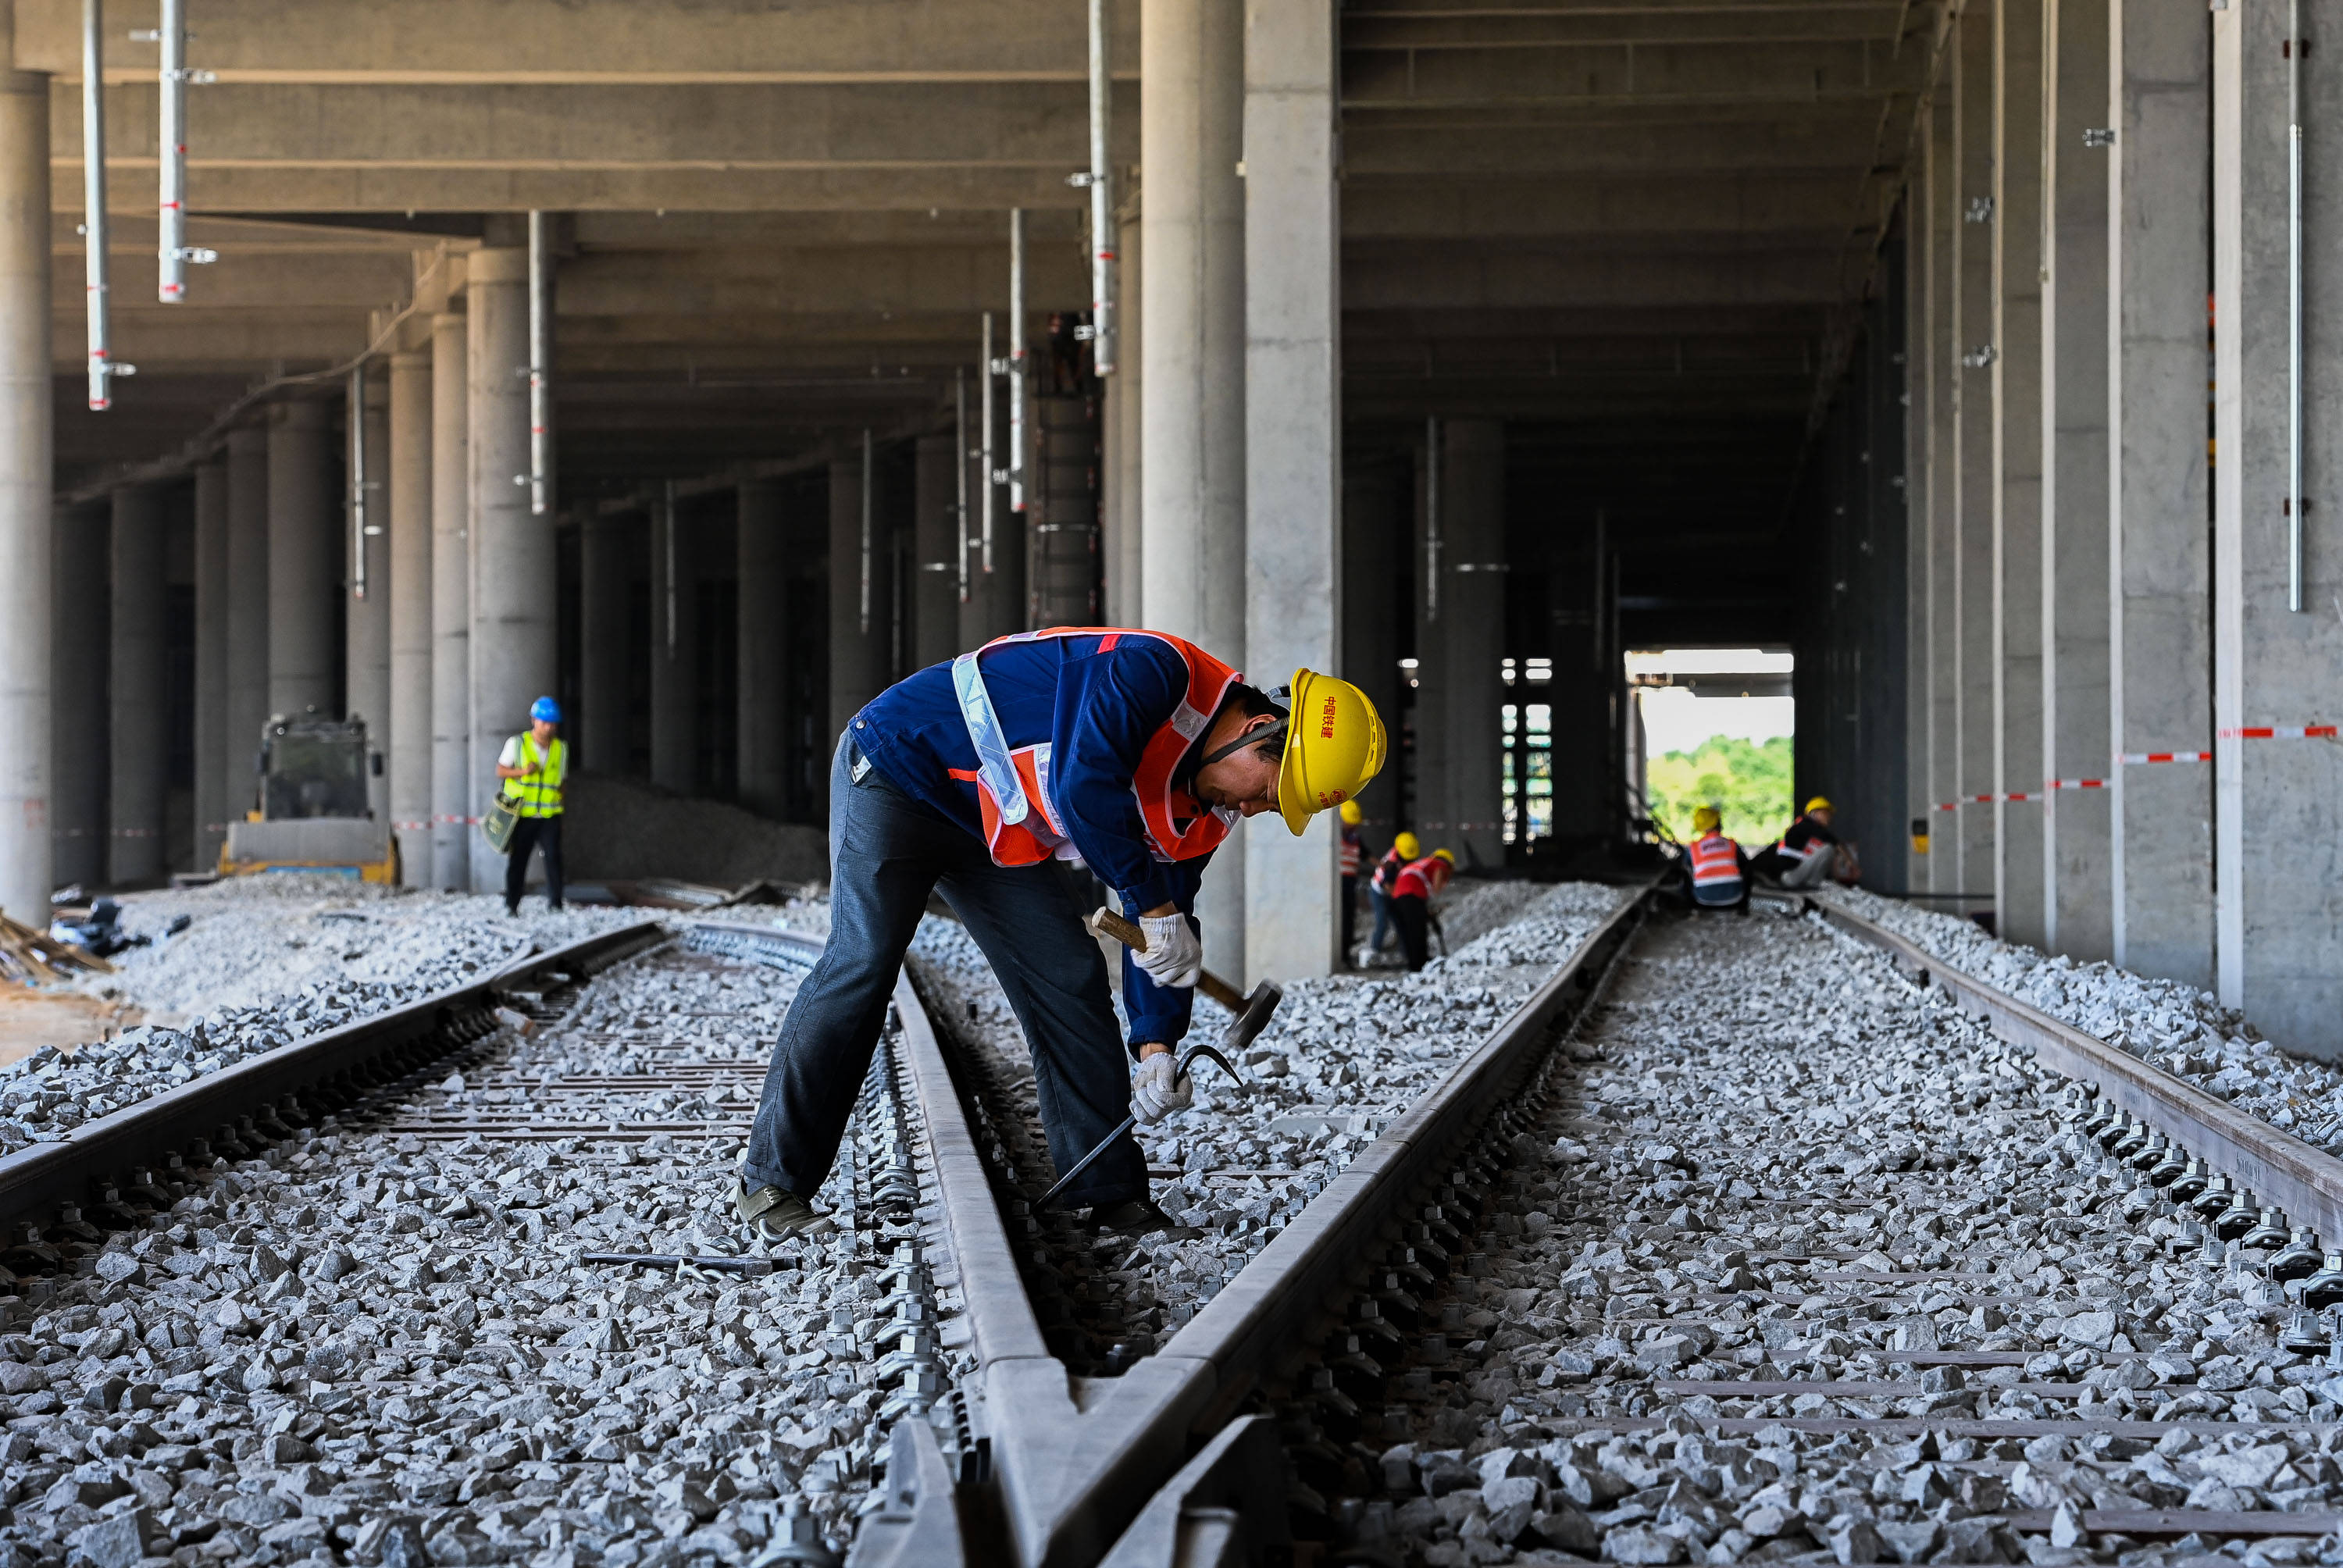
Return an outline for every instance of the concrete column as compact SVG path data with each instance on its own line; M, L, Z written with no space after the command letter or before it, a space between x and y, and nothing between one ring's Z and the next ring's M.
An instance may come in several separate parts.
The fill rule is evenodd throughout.
M848 456L830 463L829 498L830 539L829 599L830 666L828 718L821 749L821 766L827 769L830 747L860 709L884 689L890 681L890 648L889 558L882 498L874 494L868 516L868 616L863 613L864 548L863 464L859 445ZM874 463L873 484L880 482Z
M1413 514L1406 564L1413 627L1414 664L1406 673L1410 687L1410 756L1413 771L1410 796L1400 826L1411 827L1432 846L1444 840L1458 818L1452 798L1447 726L1444 720L1446 661L1441 652L1443 631L1439 614L1446 602L1433 575L1434 518L1442 510L1433 482L1439 474L1435 421L1427 421L1424 437L1413 445Z
M391 820L388 753L391 746L392 558L388 511L395 499L391 495L388 423L388 386L377 377L368 377L363 409L349 409L345 417L362 420L367 457L365 535L359 535L347 510L355 509L355 498L347 498L343 533L347 588L345 598L345 714L366 722L369 752L368 806L377 822ZM357 551L365 550L367 588L364 598L357 597Z
M227 471L224 457L216 453L194 469L194 508L196 598L194 695L194 848L190 869L204 871L216 868L227 819L226 768L234 749L227 730L228 556L230 532Z
M1437 660L1437 705L1417 707L1423 723L1437 723L1446 731L1442 748L1447 776L1444 796L1452 815L1425 839L1426 849L1444 842L1455 851L1461 866L1503 866L1501 709L1506 698L1500 663L1504 656L1507 558L1504 525L1505 434L1499 421L1473 419L1443 421L1440 470L1442 534L1437 639L1418 648L1426 666Z
M615 776L628 771L630 746L628 681L630 640L628 610L630 531L636 518L627 512L605 513L597 509L586 513L580 526L580 713L570 726L573 751L583 769ZM743 636L748 635L749 603L742 601Z
M1142 0L1141 10L1141 158L1147 191L1137 235L1159 286L1143 291L1134 313L1148 348L1146 417L1141 429L1142 618L1147 627L1190 638L1241 668L1248 668L1246 558L1245 354L1245 189L1236 167L1244 156L1245 19L1242 0ZM1223 974L1243 971L1247 953L1241 905L1248 834L1232 835L1217 853L1201 899L1206 965ZM1282 675L1261 675L1263 687L1278 684Z
M676 506L663 498L652 503L651 584L652 612L650 748L653 782L684 795L691 794L697 786L697 708L694 676L697 666L698 577L694 533Z
M2042 831L2042 599L2041 575L2042 407L2043 30L2045 0L1996 0L1995 17L1998 66L1995 84L1993 252L1994 558L1995 795L2024 794L2026 800L1997 799L1993 809L1995 898L1998 933L2038 947L2044 940Z
M744 482L739 488L737 524L739 618L739 784L741 805L777 819L785 812L788 789L789 688L788 557L780 485L769 479ZM928 637L931 612L949 633L957 632L957 579L952 574L921 573L923 586L931 578L943 584L943 603L931 611L932 592L923 596L919 623L923 638ZM944 539L922 544L920 556L930 559L930 547L944 558L950 547L951 518L943 516ZM952 489L952 438L942 437L946 490ZM921 441L922 476L928 465L927 440Z
M529 510L529 409L527 380L520 371L528 365L527 249L484 247L468 258L467 296L471 541L472 816L483 815L495 787L493 762L506 739L527 726L527 711L536 698L552 693L558 681L557 620L558 579L554 518ZM502 889L506 861L476 833L471 835L473 887L485 892Z
M2084 132L2108 125L2108 0L2046 0L2046 210L2043 299L2042 730L2046 779L2106 779L2110 772L2108 732L2107 456L2107 151L2084 145ZM2044 947L2087 960L2107 959L2112 951L2107 789L2049 789L2044 800Z
M1255 4L1248 7L1245 48L1246 245L1246 658L1263 684L1282 682L1297 666L1335 672L1342 628L1342 417L1339 65L1332 6ZM1329 815L1297 839L1276 816L1258 818L1246 830L1246 975L1312 976L1331 973L1340 960L1338 829Z
M109 575L108 779L106 881L115 886L151 883L164 871L164 817L167 783L166 650L166 646L167 517L163 486L148 484L119 486L112 492Z
M399 850L403 885L427 887L432 882L431 798L432 622L433 389L431 358L426 351L393 354L389 363L386 522L388 546L389 690L386 736L390 814Z
M2118 753L2209 750L2212 745L2205 373L2210 212L2207 153L2209 138L2209 33L2205 14L2137 0L2111 0L2111 111L2117 120L2110 160L2110 730ZM2113 768L2112 945L2116 963L2203 988L2213 984L2211 769L2196 763Z
M1034 395L1028 402L1036 443L1029 464L1028 581L1031 624L1036 628L1100 625L1099 516L1101 496L1096 486L1100 439L1095 406L1089 397L1069 395Z
M55 878L58 885L98 886L106 879L109 769L108 666L110 662L109 548L111 508L104 503L56 509L54 521L52 598L42 619L52 630L46 668L53 669L51 786ZM46 890L39 905L25 905L36 913L46 908Z
M1402 628L1413 611L1408 576L1413 467L1407 456L1380 457L1346 472L1342 492L1343 513L1341 675L1368 692L1392 735L1392 752L1383 775L1363 794L1360 801L1372 837L1380 843L1403 826L1399 814L1402 802L1400 735L1403 688L1399 665Z
M958 492L954 435L945 434L920 437L916 449L911 612L911 667L918 669L951 658L959 651L958 558L955 542L958 524ZM744 701L747 672L747 490L744 486L742 525ZM778 536L778 491L769 504L773 535ZM778 596L779 563L776 556L771 580ZM743 715L743 745L747 745L746 712Z
M325 404L307 401L275 406L267 427L269 593L268 712L297 717L311 707L328 718L339 711L335 687L334 612L342 557L331 429Z
M431 885L446 890L469 887L470 745L470 633L468 348L466 319L461 314L441 314L432 317L432 542Z
M1958 292L1955 412L1956 429L1955 656L1956 668L1955 732L1957 811L1950 814L1957 829L1956 860L1962 892L1993 893L1996 865L1994 809L1976 798L1993 794L1997 736L1995 699L1998 658L1994 614L1997 592L1994 531L1998 489L1995 462L1997 433L1989 338L1995 324L1994 235L1988 203L1995 191L1996 30L1994 10L1977 5L1961 13L1955 40L1957 195L1961 220L1955 287Z
M1116 374L1107 379L1103 414L1106 508L1102 541L1105 584L1104 618L1109 625L1140 625L1143 615L1143 417L1144 389L1140 297L1141 239L1139 206L1136 193L1125 203L1118 229L1121 292L1119 361Z
M223 795L226 822L241 819L258 804L256 761L269 713L270 583L267 437L264 429L248 427L230 431L226 444L228 552L226 657L227 717Z
M1924 849L1937 824L1931 805L1928 771L1931 733L1929 648L1929 507L1931 379L1930 254L1935 224L1928 181L1933 110L1924 97L1916 118L1914 142L1919 158L1906 201L1906 235L1901 256L1905 326L1896 385L1887 393L1902 404L1902 468L1894 477L1906 538L1903 558L1906 637L1905 666L1905 825L1927 837L1906 837L1904 890L1917 891L1928 889L1932 859Z
M6 404L0 415L0 910L35 926L45 926L48 897L54 887L52 735L52 401L50 332L49 79L45 74L0 70L0 397ZM0 19L0 65L13 63L13 9Z
M1972 890L1962 884L1958 811L1946 809L1959 794L1957 759L1957 557L1958 483L1956 394L1960 367L1958 265L1962 224L1957 162L1956 63L1949 58L1926 116L1926 201L1928 212L1924 355L1926 392L1926 628L1927 709L1926 816L1932 829L1927 886L1944 910L1959 908L1945 896Z
M2290 609L2288 165L2286 7L2234 7L2213 15L2215 288L2217 302L2215 527L2217 983L2223 1001L2241 1008L2285 1050L2343 1060L2343 901L2335 864L2343 750L2334 740L2243 738L2236 730L2336 721L2333 674L2343 656L2343 559L2334 548L2343 460L2322 436L2343 421L2343 352L2321 328L2343 305L2343 285L2330 262L2343 236L2343 196L2322 173L2332 166L2318 130L2343 118L2343 89L2314 51L2299 71L2306 141L2303 198L2303 488L2306 498L2301 610Z

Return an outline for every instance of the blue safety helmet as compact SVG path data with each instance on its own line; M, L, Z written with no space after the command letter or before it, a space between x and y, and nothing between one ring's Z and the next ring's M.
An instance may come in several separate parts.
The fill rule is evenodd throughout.
M537 699L529 709L529 718L534 721L561 723L561 710L556 699L548 695Z

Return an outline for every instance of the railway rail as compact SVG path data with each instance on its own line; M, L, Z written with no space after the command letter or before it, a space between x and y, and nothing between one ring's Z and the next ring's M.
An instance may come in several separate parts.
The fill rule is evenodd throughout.
M1885 1268L1875 1250L1737 1247L1720 1267L1682 1231L1698 1301L1646 1317L1582 1372L1553 1282L1583 1268L1539 1250L1564 1196L1598 1230L1609 1198L1570 1172L1648 1161L1625 1144L1557 1168L1551 1150L1590 1129L1576 1095L1604 1058L1646 1049L1609 1011L1655 942L1649 890L1624 902L1428 1094L1361 1151L1190 1318L1128 1357L1071 1353L1052 1290L1063 1242L1034 1212L1032 1133L1018 1106L906 974L864 1096L836 1244L766 1258L680 1247L570 1249L574 1265L624 1281L563 1342L606 1357L659 1314L643 1280L689 1283L673 1356L766 1420L826 1397L859 1401L857 1422L785 1446L654 1422L610 1453L655 1462L661 1440L698 1443L726 1462L714 1478L670 1477L677 1541L729 1562L751 1544L707 1537L719 1490L762 1492L765 1562L820 1563L845 1533L857 1563L1196 1564L1279 1561L1506 1561L1513 1552L1594 1553L1616 1531L1620 1561L1675 1561L1694 1552L1782 1558L1797 1543L1846 1560L1986 1560L2038 1533L2055 1554L2121 1539L2212 1543L2333 1533L2343 1516L2304 1506L2026 1506L2056 1492L2041 1438L2152 1451L2175 1434L2333 1449L2306 1399L2270 1420L2207 1421L2201 1393L2169 1394L2147 1421L2070 1412L2159 1385L2147 1347L2088 1346L2087 1367L2037 1348L1942 1349L1909 1322L1966 1305L1978 1317L2039 1309L2042 1297L1945 1267ZM612 972L660 965L803 973L819 940L743 921L698 916L628 928L533 958L501 975L250 1060L0 1161L0 1216L18 1228L19 1253L98 1278L116 1302L140 1283L103 1233L168 1221L146 1215L317 1121L401 1151L550 1151L655 1204L659 1181L689 1182L694 1149L739 1137L763 1062L738 1036L768 1026L779 995L667 1010L649 1021L594 1000ZM1883 1017L1949 1003L1978 1021L1944 1044L1999 1067L2015 1117L2133 1159L2156 1136L2328 1239L2343 1238L2343 1164L2208 1095L1986 987L1844 909L1805 911L1883 954L1921 989L1882 1000ZM1725 1477L1848 1462L1854 1444L1896 1456L1939 1518L1801 1537L1794 1491L1750 1508ZM1455 1443L1457 1378L1503 1334L1558 1369L1544 1389L1618 1388L1610 1404L1571 1392L1497 1411ZM2125 1214L2138 1171L2101 1152L2071 1175L2042 1174L2044 1203ZM357 1516L287 1539L384 1562L386 1533ZM1835 1216L1890 1200L1784 1181L1784 1210ZM1753 1375L1810 1328L1849 1341L1774 1378ZM544 1488L587 1462L543 1435L520 1446ZM2146 1250L2177 1269L2207 1255L2207 1232L2177 1228ZM1470 1491L1477 1501L1440 1534L1421 1505ZM2247 1281L2239 1310L2287 1312L2276 1282ZM498 1220L546 1251L542 1211L509 1209ZM757 1310L749 1287L765 1290L765 1329L728 1333L723 1312ZM1702 1190L1673 1167L1654 1181L1690 1205ZM829 1324L818 1353L795 1352L808 1312ZM1702 1366L1729 1338L1761 1354ZM55 1290L28 1285L11 1330ZM2306 1345L2318 1324L2295 1315L2285 1329Z

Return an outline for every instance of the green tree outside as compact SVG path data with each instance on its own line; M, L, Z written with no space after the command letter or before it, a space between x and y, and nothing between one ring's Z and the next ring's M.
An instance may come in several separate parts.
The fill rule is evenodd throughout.
M1794 818L1794 740L1788 736L1776 737L1761 743L1717 735L1692 752L1672 751L1647 759L1647 795L1652 812L1682 842L1693 838L1692 815L1698 807L1708 804L1720 809L1725 831L1751 851L1776 840Z

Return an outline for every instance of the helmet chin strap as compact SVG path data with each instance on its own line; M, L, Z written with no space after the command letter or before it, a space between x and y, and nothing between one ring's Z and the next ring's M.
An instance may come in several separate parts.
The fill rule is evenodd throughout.
M1282 747L1286 735L1287 724L1282 720L1265 729L1245 730L1237 739L1206 755L1198 765L1199 771L1248 747L1273 741Z

